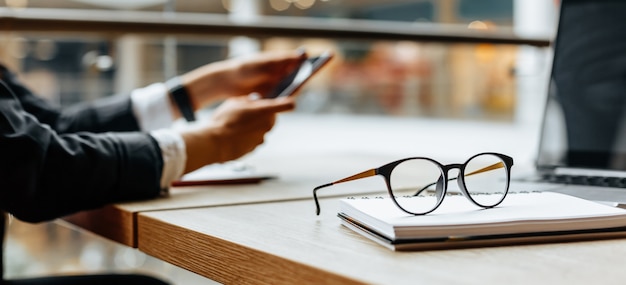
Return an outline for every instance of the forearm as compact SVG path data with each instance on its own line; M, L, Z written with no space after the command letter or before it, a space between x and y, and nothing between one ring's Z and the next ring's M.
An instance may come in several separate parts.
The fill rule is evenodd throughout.
M158 146L148 135L136 133L120 134L109 133L97 135L91 134L56 136L36 135L49 142L44 144L38 142L23 140L8 141L3 139L1 144L3 160L0 167L0 175L3 185L0 191L2 208L22 219L33 222L51 219L79 211L99 207L109 203L121 201L154 198L160 193L159 181L162 166Z
M0 91L0 173L0 209L7 211L22 219L33 222L51 219L81 210L90 209L109 203L119 201L152 198L160 193L159 181L163 165L158 145L148 134L136 133L81 133L60 135L48 126L40 123L31 115L23 111L20 104L10 93Z
M86 102L74 105L68 108L62 108L51 103L34 94L19 81L14 74L7 70L4 66L0 65L0 79L3 83L3 91L7 97L10 93L15 100L19 101L20 109L33 116L41 123L49 126L58 133L71 133L81 131L97 132L116 131L137 131L139 128L137 120L133 113L130 99L128 95L120 95L107 97L91 102Z
M109 132L118 132L139 131L140 129L137 119L133 112L131 100L128 95L117 95L103 98L93 102L78 104L63 110L56 121L50 123L54 130L60 133L72 133L84 131L96 133Z

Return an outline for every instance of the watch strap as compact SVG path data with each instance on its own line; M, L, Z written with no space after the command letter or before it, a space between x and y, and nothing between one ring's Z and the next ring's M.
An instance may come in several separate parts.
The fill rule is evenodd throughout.
M180 112L186 121L190 122L196 120L193 106L188 93L180 78L181 77L176 76L166 81L166 85L168 90L172 97Z

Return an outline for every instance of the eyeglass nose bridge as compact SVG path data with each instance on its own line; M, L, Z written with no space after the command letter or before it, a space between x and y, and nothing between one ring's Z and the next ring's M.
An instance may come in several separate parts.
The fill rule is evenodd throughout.
M465 164L456 163L458 164L453 164L443 165L442 167L444 178L442 182L446 184L443 186L447 193L447 191L448 187L447 182L451 180L456 180L457 183L462 194L466 196L466 197L470 197L465 186L464 178ZM458 173L456 178L449 179L449 171L454 169L458 169Z

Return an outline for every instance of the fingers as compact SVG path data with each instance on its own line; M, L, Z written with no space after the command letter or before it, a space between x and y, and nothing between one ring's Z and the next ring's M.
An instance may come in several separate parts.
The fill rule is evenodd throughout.
M278 51L257 54L253 56L231 59L208 64L181 75L181 79L196 105L201 108L223 99L236 96L244 96L253 92L258 92L263 95L276 86L281 79L306 59L306 54L296 51Z
M277 113L295 109L294 98L266 99L253 100L246 97L237 97L226 100L214 113L211 121L181 133L186 144L187 156L186 172L194 170L206 164L236 159L252 151L259 145L263 143L265 134L272 129L275 123Z
M213 122L224 127L223 131L242 130L251 130L258 129L268 131L274 124L276 114L280 112L289 111L295 109L295 102L293 98L269 99L262 99L254 100L247 97L237 97L228 99L219 106L213 114L212 118Z
M302 50L294 50L292 51L280 51L266 52L261 54L254 59L250 61L251 66L255 66L261 68L265 66L266 67L270 67L276 70L285 69L289 69L293 70L297 66L303 62L307 57L306 53Z
M274 89L282 79L299 67L302 62L306 60L306 53L295 51L283 52L276 52L266 53L247 61L242 61L240 72L241 78L248 78L246 83L249 92L257 92L265 94Z
M287 111L291 111L295 109L295 100L292 98L286 97L288 98L270 99L250 100L251 107L262 113L278 113Z
M237 58L232 60L239 62L241 74L245 76L264 76L268 77L286 74L298 67L306 58L306 54L299 51L278 51L274 52L268 52L251 56L253 57Z
M244 115L251 117L260 116L288 111L295 109L295 99L290 97L274 99L260 99L256 96L248 96L244 97L236 97L225 100L215 113L220 114L228 112L235 112L232 110L239 110Z

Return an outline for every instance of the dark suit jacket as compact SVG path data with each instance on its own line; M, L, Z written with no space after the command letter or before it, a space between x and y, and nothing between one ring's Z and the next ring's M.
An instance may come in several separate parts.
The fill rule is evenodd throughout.
M151 198L159 195L161 174L163 163L159 146L149 134L138 132L138 122L132 113L131 102L128 96L114 96L89 104L85 104L62 110L37 97L21 84L16 79L6 68L0 65L0 224L0 239L4 231L5 216L2 212L7 212L22 220L33 222L49 220L79 211L96 208L112 202Z

